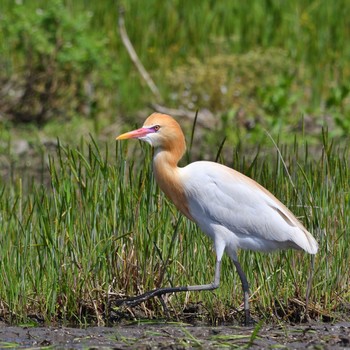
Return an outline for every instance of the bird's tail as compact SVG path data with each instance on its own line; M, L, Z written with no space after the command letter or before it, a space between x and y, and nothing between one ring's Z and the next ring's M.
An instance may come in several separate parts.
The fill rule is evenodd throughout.
M318 244L317 242L310 232L308 232L305 228L303 231L306 239L304 240L302 245L299 244L302 249L311 254L316 254L318 250Z

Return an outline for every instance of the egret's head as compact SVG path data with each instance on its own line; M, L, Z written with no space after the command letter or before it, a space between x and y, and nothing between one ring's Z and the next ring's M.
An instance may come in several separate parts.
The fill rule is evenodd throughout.
M144 123L143 127L123 134L119 136L115 139L120 140L134 138L136 138L147 142L156 148L160 148L169 150L173 151L178 148L183 149L185 148L185 141L183 133L178 123L171 117L167 115L158 113L154 113L148 117Z

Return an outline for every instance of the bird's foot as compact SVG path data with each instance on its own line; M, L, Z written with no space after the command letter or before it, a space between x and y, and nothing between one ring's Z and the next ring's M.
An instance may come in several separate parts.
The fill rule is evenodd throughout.
M178 287L160 288L149 291L137 296L123 299L120 299L116 301L116 306L126 306L131 307L136 306L154 297L161 297L166 294L173 293L188 291L188 287L186 286L181 286L183 287ZM161 302L164 308L165 304L163 299L163 303L161 300Z
M251 316L250 311L249 309L245 309L245 319L244 326L248 327L251 326L255 326L258 322L254 320Z
M121 299L115 301L115 305L118 307L126 306L127 307L134 307L154 297L158 297L159 300L163 308L164 313L166 317L166 319L170 319L170 313L168 308L163 298L163 294L164 295L171 292L166 288L159 288L161 289L156 289L137 296Z
M159 294L155 293L158 290L153 290L137 296L127 298L116 300L116 306L120 307L121 306L133 307L138 305L146 301L151 298L156 296L160 296L161 294L157 295Z
M244 326L249 327L257 325L258 322L253 319L254 318L249 317L248 320L246 317L244 324Z

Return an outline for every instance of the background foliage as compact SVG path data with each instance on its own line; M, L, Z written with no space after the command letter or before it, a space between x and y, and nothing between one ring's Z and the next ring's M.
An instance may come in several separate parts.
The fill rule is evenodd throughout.
M289 125L307 115L316 125L325 121L334 123L338 134L347 133L349 126L349 40L350 32L349 17L350 7L347 1L340 0L335 3L327 1L248 1L243 4L235 1L212 2L208 1L167 1L151 0L146 8L140 1L107 1L97 4L81 1L15 2L2 0L3 13L0 24L2 75L2 113L8 119L43 122L54 117L82 116L96 118L102 126L115 119L115 112L131 115L154 99L138 75L121 42L117 29L118 7L123 6L128 34L140 58L160 88L166 104L173 107L184 105L191 110L209 108L219 118L222 113L229 111L235 116L244 114L244 119L253 120L268 127L287 113Z

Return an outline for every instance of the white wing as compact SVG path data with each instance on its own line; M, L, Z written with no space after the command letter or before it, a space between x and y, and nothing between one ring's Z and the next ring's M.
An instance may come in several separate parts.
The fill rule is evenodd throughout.
M229 230L234 236L232 240L236 248L259 250L268 250L282 248L301 248L312 254L317 253L317 244L312 236L286 207L269 192L250 178L232 169L217 163L201 161L193 163L181 169L183 184L189 204L191 214L202 230L214 239L216 234L215 228L220 227Z

